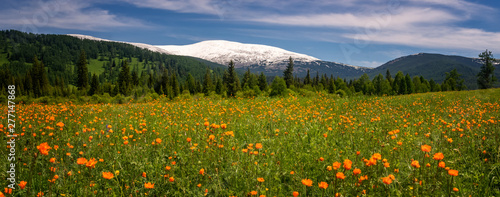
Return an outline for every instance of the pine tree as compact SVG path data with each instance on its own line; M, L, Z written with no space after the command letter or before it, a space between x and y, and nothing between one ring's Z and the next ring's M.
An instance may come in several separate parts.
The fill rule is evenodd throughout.
M192 73L189 73L187 78L186 79L186 83L185 83L187 87L187 88L191 94L195 94L196 92L196 83L194 77L190 74Z
M85 89L88 85L88 72L87 63L86 54L84 50L81 50L80 57L78 62L76 66L77 66L77 84L78 90Z
M286 83L287 88L291 88L289 87L293 85L293 75L294 65L292 57L289 57L289 62L285 70L284 71L284 79Z
M496 61L495 59L494 59L491 51L486 50L486 51L479 54L479 56L483 64L483 66L481 66L481 69L477 76L477 83L479 88L481 89L485 89L492 88L496 80L496 76L495 78L494 73L495 68L492 63Z
M405 78L406 86L407 87L406 90L406 94L410 94L414 93L414 86L411 78L409 74L406 74Z

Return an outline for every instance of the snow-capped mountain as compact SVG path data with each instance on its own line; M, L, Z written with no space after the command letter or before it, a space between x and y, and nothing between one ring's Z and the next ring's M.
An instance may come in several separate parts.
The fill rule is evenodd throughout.
M316 58L311 56L288 51L280 48L270 46L254 44L245 44L236 42L221 40L210 40L188 45L179 46L175 45L168 45L158 46L158 47L177 55L192 56L207 60L221 64L226 65L232 60L235 62L236 67L244 67L252 65L258 65L268 67L273 67L274 64L289 60L290 56L296 61L307 62L320 61Z
M227 65L231 60L235 63L235 67L241 69L245 69L249 68L252 72L263 72L267 75L281 75L285 69L291 56L294 62L294 73L300 77L304 77L309 69L311 75L318 73L337 76L348 77L358 76L372 68L360 67L334 62L323 61L317 58L307 55L289 51L277 47L255 44L247 44L229 41L219 40L210 40L188 45L153 45L138 43L123 42L142 48L157 52L168 54L194 57L217 63L223 65ZM73 34L67 34L82 39L87 39L99 41L112 41L85 35Z

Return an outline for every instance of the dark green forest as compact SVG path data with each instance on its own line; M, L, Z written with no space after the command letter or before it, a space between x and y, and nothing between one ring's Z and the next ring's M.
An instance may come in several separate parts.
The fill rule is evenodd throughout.
M443 83L438 83L433 79L426 79L421 76L411 76L402 72L392 73L388 68L385 74L374 75L372 79L366 73L358 78L348 80L337 76L307 72L306 76L301 78L294 76L294 63L291 57L282 76L266 76L262 73L243 72L236 69L233 61L226 66L195 58L162 54L133 46L125 43L85 40L65 35L50 35L25 33L13 30L0 31L0 79L1 95L5 98L7 85L16 85L17 96L27 100L41 98L43 103L50 99L65 98L89 101L88 96L97 102L113 102L112 98L119 98L117 102L122 102L124 98L136 99L156 98L162 95L171 99L184 95L197 95L229 97L282 96L293 94L310 95L315 92L321 91L342 96L361 95L395 95L441 91L456 91L468 89L457 69L450 70L443 79L439 79ZM492 74L495 67L488 65L489 72L477 76L489 83L486 88L492 87L496 79ZM490 52L488 57L490 62L495 62Z

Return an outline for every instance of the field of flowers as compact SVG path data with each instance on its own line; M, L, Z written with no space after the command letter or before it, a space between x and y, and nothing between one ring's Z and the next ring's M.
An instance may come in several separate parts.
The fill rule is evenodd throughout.
M16 183L15 189L8 189L9 163L6 156L2 156L0 178L2 196L246 196L468 196L494 196L500 194L500 146L500 89L420 94L386 97L361 97L341 98L320 93L314 98L301 97L240 99L212 99L206 98L172 101L162 99L146 103L112 104L16 104L16 114ZM2 105L0 130L3 135L1 155L8 155L10 148L7 144L7 105Z

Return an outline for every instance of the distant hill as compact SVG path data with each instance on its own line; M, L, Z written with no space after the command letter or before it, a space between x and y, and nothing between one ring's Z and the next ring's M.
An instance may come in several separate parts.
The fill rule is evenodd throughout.
M444 74L456 68L461 77L465 80L465 85L470 89L477 89L476 76L479 72L482 65L479 59L458 56L424 53L417 54L401 57L388 62L367 72L370 77L372 78L380 73L385 76L387 68L389 69L393 77L399 71L410 74L412 76L422 76L427 79L433 79L437 82L440 83L444 81L446 74ZM500 77L500 67L495 70L495 76Z

